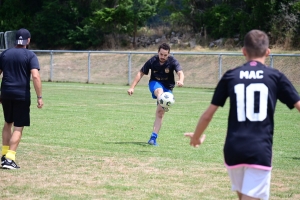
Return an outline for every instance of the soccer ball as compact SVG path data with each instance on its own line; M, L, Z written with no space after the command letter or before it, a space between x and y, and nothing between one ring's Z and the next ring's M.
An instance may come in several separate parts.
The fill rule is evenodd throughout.
M158 102L162 107L167 108L172 106L175 102L174 95L172 93L168 92L165 92L161 94L158 99Z

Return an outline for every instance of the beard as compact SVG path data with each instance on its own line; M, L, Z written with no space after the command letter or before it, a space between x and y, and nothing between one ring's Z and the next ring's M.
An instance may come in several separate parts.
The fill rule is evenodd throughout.
M166 62L166 59L159 58L160 63L162 63Z

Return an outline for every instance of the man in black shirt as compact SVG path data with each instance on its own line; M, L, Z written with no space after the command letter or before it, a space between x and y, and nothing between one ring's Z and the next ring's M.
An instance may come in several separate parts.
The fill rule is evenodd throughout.
M16 169L20 168L15 162L17 148L21 139L24 126L30 126L30 106L31 102L30 89L30 83L31 77L37 96L37 107L41 109L43 105L42 94L42 86L39 71L40 69L37 57L33 52L25 48L29 45L31 37L30 32L26 29L19 29L16 34L16 47L8 49L2 52L0 56L0 75L3 71L3 76L1 84L1 101L5 120L2 135L2 153L1 162L2 168L9 169Z
M277 98L291 109L295 107L300 111L300 98L298 93L291 83L284 74L275 69L270 68L264 65L266 58L270 53L268 36L263 32L259 30L252 30L245 35L244 42L244 46L242 50L247 62L243 65L228 71L223 75L216 88L210 105L200 118L194 133L185 133L186 137L190 137L190 145L196 147L200 145L205 139L204 131L208 125L219 106L223 107L228 97L230 98L230 106L227 133L224 148L224 154L225 164L229 174L232 186L232 190L237 192L239 199L269 199L272 153L272 149L274 125L274 115Z
M173 88L175 87L175 83L174 72L176 72L179 78L179 79L176 83L179 87L183 87L184 75L181 66L175 58L169 55L170 53L170 45L164 43L159 46L158 50L158 54L149 59L140 70L137 74L129 90L127 91L130 96L134 93L134 88L144 75L148 75L150 69L151 73L149 83L149 89L152 95L152 99L157 99L164 92L172 92ZM157 139L159 131L161 127L164 113L168 111L168 108L164 108L157 104L156 117L154 122L153 131L147 144L153 145L157 145L156 139Z

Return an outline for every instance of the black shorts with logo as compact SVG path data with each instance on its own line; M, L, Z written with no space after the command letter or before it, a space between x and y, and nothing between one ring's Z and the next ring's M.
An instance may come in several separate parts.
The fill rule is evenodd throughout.
M2 105L5 122L10 123L14 123L14 126L17 127L30 126L30 104L31 104L30 100L26 101L22 100L12 100L2 99Z

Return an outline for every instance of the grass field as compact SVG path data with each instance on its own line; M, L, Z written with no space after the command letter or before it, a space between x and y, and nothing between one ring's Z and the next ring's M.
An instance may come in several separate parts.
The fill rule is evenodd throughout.
M127 96L128 86L123 86L73 83L57 83L43 82L43 96L45 105L43 109L37 109L35 96L32 88L31 126L24 129L23 136L17 152L17 164L21 166L21 170L0 170L0 198L13 200L44 199L76 199L187 199L204 200L237 199L235 193L231 192L229 180L223 161L222 150L226 131L228 111L228 101L225 107L218 110L206 132L207 136L205 143L198 148L189 147L189 140L183 136L183 132L193 132L200 115L209 104L213 93L212 89L184 88L174 88L176 103L165 116L163 125L158 139L159 147L154 147L147 144L152 129L156 104L145 86L137 86L133 96ZM299 113L295 109L291 111L279 102L275 114L275 126L274 149L271 194L271 200L284 199L300 199L300 133Z

